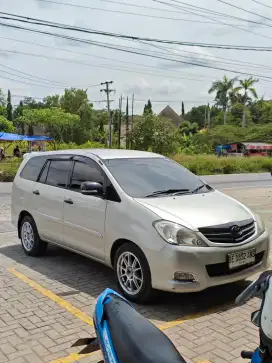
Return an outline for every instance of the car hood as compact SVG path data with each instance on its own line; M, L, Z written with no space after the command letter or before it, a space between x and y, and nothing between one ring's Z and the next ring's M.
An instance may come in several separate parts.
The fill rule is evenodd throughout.
M218 191L215 191L207 193L190 195L162 197L153 198L135 199L142 205L158 215L162 219L170 220L176 223L180 223L192 229L196 230L201 227L212 226L231 222L235 222L245 220L251 218L255 219L253 214L246 206Z

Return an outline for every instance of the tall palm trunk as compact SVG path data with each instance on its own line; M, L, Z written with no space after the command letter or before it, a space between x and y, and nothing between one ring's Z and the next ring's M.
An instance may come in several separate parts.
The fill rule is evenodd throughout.
M227 123L227 108L225 108L224 111L224 125L228 124Z
M242 122L242 126L243 128L246 127L246 105L244 105L243 111Z

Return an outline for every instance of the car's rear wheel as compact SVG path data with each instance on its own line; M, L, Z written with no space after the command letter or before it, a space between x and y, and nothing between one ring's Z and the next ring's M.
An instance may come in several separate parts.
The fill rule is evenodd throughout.
M47 243L41 240L39 236L38 232L34 219L30 216L25 216L22 221L20 225L20 233L22 246L26 254L34 257L43 255L46 251L47 245Z
M142 303L147 302L150 298L152 294L151 276L149 266L145 256L141 250L135 245L131 243L126 243L118 249L115 258L115 263L114 263L117 281L119 287L123 295L130 300L136 302Z

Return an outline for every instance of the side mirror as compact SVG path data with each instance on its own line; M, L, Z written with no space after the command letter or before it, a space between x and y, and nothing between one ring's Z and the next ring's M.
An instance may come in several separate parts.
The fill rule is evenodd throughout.
M258 311L254 311L251 315L251 321L256 327L260 327L260 310L256 310Z
M99 196L103 195L103 187L100 183L94 182L83 182L81 185L81 194L89 196Z

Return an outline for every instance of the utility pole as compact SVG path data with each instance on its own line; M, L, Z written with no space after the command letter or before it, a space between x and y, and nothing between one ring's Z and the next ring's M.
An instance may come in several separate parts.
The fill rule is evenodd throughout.
M121 146L121 135L122 119L122 94L121 97L119 100L119 112L118 129L118 147L120 150Z
M100 90L100 92L104 92L106 93L107 101L108 120L108 147L111 148L112 146L112 123L110 107L110 101L109 97L110 93L116 91L112 89L109 89L109 85L114 83L112 82L114 81L107 81L101 83L102 86L106 86L105 88Z
M131 118L131 136L132 136L133 131L134 115L134 93L132 96L132 103ZM133 150L133 142L131 137L131 150L132 148Z
M127 96L126 112L126 149L129 149L129 107L128 98Z

